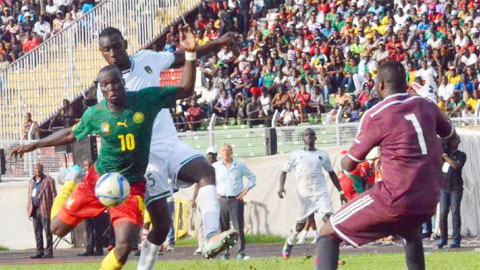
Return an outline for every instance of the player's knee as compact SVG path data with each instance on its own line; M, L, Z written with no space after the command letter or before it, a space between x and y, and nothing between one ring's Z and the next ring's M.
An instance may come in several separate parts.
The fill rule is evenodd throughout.
M65 236L67 232L64 227L62 223L57 219L59 218L54 218L51 222L50 227L52 234L56 235L57 236L61 237Z
M330 222L330 220L327 220L320 230L319 233L320 236L334 236L335 234L332 226Z
M120 242L117 242L115 246L115 254L117 258L118 261L123 264L127 261L128 256L131 250L131 243L128 241L124 241Z
M152 243L157 245L161 245L165 240L167 236L170 229L171 224L171 220L168 218L160 222L156 222L158 223L153 224L150 232L148 236L148 240Z
M302 231L305 227L306 221L300 221L299 223L298 221L295 228L297 232L298 232Z

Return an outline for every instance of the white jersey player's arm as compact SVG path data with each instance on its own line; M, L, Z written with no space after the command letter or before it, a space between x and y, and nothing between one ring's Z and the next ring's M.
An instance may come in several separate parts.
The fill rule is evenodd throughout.
M223 47L235 42L239 39L239 33L229 32L219 38L197 48L196 49L197 57L199 58L210 53L215 53L219 51ZM177 68L183 66L185 63L185 53L183 49L181 49L174 52L175 59L170 68Z

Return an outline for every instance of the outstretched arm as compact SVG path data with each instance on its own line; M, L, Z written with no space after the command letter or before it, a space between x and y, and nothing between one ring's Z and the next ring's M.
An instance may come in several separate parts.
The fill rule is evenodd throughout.
M280 175L279 182L279 187L278 196L283 199L286 194L286 191L284 187L285 186L286 178L287 173L284 171L282 171Z
M58 131L42 139L31 144L25 145L20 146L14 149L10 154L10 158L14 156L17 157L18 155L23 156L24 153L30 152L35 150L39 148L53 146L59 146L74 142L75 138L73 131L71 127L69 127Z
M233 42L237 41L239 38L239 34L234 32L229 32L221 37L197 48L196 47L197 56L199 58L210 53L215 53L219 51L223 47L228 45ZM182 44L182 49L175 51L174 54L175 59L171 67L176 68L183 66L185 63L185 48Z

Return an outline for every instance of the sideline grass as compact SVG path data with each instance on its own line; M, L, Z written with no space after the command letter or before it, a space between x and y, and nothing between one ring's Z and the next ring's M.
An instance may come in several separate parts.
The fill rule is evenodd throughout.
M214 270L221 270L225 269L234 270L252 269L265 270L283 270L306 269L314 269L313 259L304 257L295 257L287 261L280 258L254 259L247 261L239 261L234 259L227 261L214 260L210 261L205 260L189 261L159 261L154 269L183 270L199 270L203 269ZM381 269L390 270L405 269L404 255L400 253L395 254L364 254L341 256L342 259L346 261L346 265L340 266L339 270L366 270ZM426 265L428 269L439 270L448 270L453 269L469 270L480 269L480 257L478 252L471 251L467 252L437 252L426 255ZM70 270L78 270L97 269L100 263L77 263L75 264L58 264L10 266L0 266L0 270ZM136 269L136 262L131 262L126 265L125 270L132 270Z
M8 251L9 249L9 248L2 246L0 246L0 251Z
M249 235L245 235L246 243L248 244L253 243L257 244L262 243L282 243L286 239L282 237L277 235L259 235L247 234ZM176 246L196 246L197 244L197 239L192 237L186 237L176 241Z

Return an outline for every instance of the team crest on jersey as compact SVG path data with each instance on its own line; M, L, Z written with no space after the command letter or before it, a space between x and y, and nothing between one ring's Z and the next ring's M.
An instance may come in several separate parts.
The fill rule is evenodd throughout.
M323 161L323 157L321 156L318 157L320 161Z
M133 116L133 121L137 124L142 124L144 122L145 118L144 114L141 112L135 112Z
M150 66L147 66L144 68L145 70L148 74L152 74L153 72L153 71Z
M108 135L110 132L110 125L107 123L102 123L101 126L102 133L105 135Z

